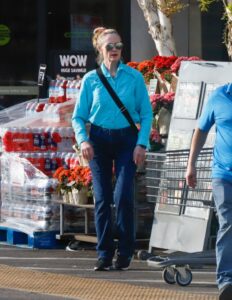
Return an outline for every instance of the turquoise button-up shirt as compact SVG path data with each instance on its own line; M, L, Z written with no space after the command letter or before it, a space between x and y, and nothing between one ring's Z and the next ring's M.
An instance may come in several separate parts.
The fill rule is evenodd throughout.
M221 86L210 94L209 98L204 108L201 116L198 122L198 128L207 133L213 125L216 124L216 136L214 150L213 154L212 177L215 178L222 178L231 182L232 182L232 83Z
M83 78L79 98L78 98L73 112L72 123L74 129L77 142L79 145L84 141L88 141L88 137L85 125L88 122L101 127L109 129L120 129L130 126L128 122L111 97L105 87L100 80L95 70L91 70ZM103 73L118 96L129 112L134 122L140 124L140 128L138 136L137 144L141 144L145 146L149 145L149 138L152 119L152 109L146 87L142 74L138 71L120 62L115 77L112 77L103 63L101 66Z

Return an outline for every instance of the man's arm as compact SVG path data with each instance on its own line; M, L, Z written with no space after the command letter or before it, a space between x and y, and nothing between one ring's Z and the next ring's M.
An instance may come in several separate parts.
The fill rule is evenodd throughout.
M186 180L187 184L194 189L197 183L196 173L196 169L195 164L198 156L204 144L207 137L208 132L203 131L198 128L196 128L193 135L188 162L186 174Z

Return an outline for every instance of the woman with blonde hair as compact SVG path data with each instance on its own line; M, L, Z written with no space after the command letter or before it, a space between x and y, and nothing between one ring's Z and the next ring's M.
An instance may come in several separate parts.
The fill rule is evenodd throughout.
M114 255L117 249L117 258L115 262L115 269L124 270L128 269L133 255L135 239L134 216L134 178L136 167L144 162L146 148L149 140L149 136L152 119L152 110L143 77L140 72L122 63L121 58L123 46L120 36L116 30L99 27L93 31L93 45L97 54L97 61L101 68L88 72L83 78L79 98L76 103L72 120L77 142L80 147L83 157L88 160L92 172L95 201L95 221L96 227L98 260L94 269L97 271L108 270L112 268ZM111 209L113 203L115 205L116 215L116 229L118 237L118 246L116 250L113 235ZM114 99L115 98L103 82L105 80L121 102L120 110ZM89 135L87 134L85 124L90 121L91 126ZM112 175L113 166L116 180L113 188L112 181ZM130 122L125 115L125 110L130 116ZM134 125L139 124L139 131Z

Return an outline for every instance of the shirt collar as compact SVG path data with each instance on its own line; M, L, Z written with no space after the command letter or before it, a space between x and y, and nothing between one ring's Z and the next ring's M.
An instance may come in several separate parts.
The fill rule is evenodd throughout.
M232 94L232 83L229 83L227 89L226 88L226 93L230 94L231 96Z
M105 76L106 77L111 77L110 73L106 67L104 63L101 64L101 68L103 72L103 73ZM120 60L117 70L116 75L117 77L118 72L123 69L123 64Z

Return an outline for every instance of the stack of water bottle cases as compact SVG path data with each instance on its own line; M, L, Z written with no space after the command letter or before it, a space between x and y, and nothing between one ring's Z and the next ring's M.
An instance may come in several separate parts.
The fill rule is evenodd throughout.
M7 224L8 227L13 227L28 233L39 230L50 231L54 231L59 230L59 205L56 201L58 197L56 191L56 180L52 177L57 168L61 166L65 166L71 168L78 164L78 159L72 147L75 143L75 138L73 130L71 126L71 118L74 107L79 91L79 85L71 84L64 80L52 82L49 91L49 98L39 101L29 101L27 104L24 117L1 125L0 133L2 145L1 166L1 224ZM77 220L77 211L72 207L66 209L65 214L65 225L67 230L72 230Z

